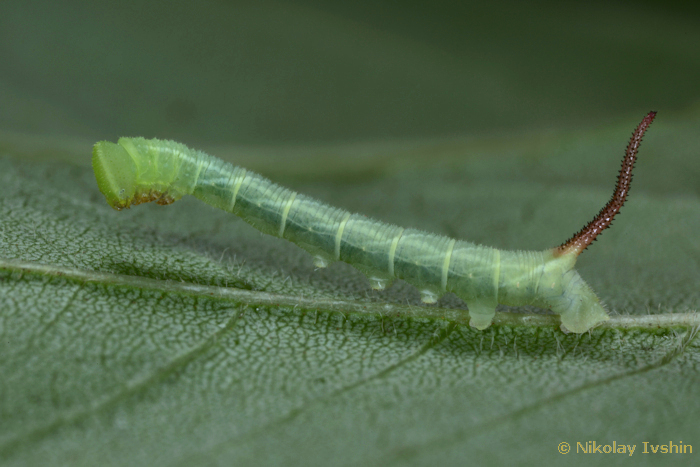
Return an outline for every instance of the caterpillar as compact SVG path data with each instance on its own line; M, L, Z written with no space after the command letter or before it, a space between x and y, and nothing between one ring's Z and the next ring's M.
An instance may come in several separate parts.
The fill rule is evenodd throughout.
M610 318L599 299L574 268L578 256L608 227L626 200L641 139L657 113L649 112L634 131L626 150L613 195L593 220L560 246L542 251L507 251L384 223L334 207L280 186L259 175L173 141L153 139L122 137L115 143L104 141L94 144L92 163L98 186L110 206L118 210L153 201L161 205L171 204L185 195L192 195L208 204L239 216L261 232L288 240L312 254L316 267L323 268L335 261L345 261L366 275L374 289L382 290L398 277L419 288L423 303L434 303L445 293L452 292L467 303L470 325L480 330L490 327L497 304L516 306L532 305L559 313L563 332L582 333Z

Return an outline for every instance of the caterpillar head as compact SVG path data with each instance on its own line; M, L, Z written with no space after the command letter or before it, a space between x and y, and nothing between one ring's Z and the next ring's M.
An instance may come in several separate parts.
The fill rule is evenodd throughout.
M125 146L133 147L129 138L121 138L118 144L105 141L96 143L93 148L92 163L98 186L110 206L117 210L128 208L133 205L154 201L158 204L165 205L170 204L180 197L172 195L166 187L162 184L146 180L135 159ZM136 157L143 157L137 153Z
M115 209L120 210L131 205L136 191L136 165L126 150L120 145L105 141L95 143L93 149L92 164L98 187L105 197L109 205Z

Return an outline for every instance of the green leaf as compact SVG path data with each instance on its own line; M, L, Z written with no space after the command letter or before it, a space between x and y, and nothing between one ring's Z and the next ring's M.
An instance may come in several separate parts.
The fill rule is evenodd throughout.
M481 333L465 325L464 305L454 297L441 300L439 308L420 305L417 290L401 282L384 292L371 292L363 275L343 263L316 272L309 256L289 243L261 235L239 219L189 198L169 207L147 205L124 212L112 211L98 192L89 166L89 146L80 151L81 164L32 162L20 157L0 159L0 458L10 465L211 464L441 464L514 462L539 465L559 459L558 443L582 443L636 445L635 457L643 456L644 443L693 443L700 433L696 419L699 353L697 340L700 266L700 203L697 196L697 116L659 117L642 145L634 189L620 219L581 257L579 270L617 316L603 327L584 335L564 335L557 329L558 318L541 310L502 309L494 326ZM315 177L282 179L264 161L282 168L285 150L274 151L251 168L330 203L391 222L507 248L540 249L558 244L596 213L612 191L616 168L634 119L591 131L523 134L505 141L489 139L427 141L374 147L375 159L354 169L373 178L321 169L312 157L296 159L298 171L313 166ZM234 151L223 148L217 155L230 156Z
M591 464L590 456L576 454L577 444L635 444L634 461L667 465L667 456L644 454L645 444L698 444L698 321L700 270L699 131L700 29L691 3L611 2L581 5L571 2L411 2L296 0L289 2L97 2L4 0L0 10L0 465L510 465ZM400 282L383 293L370 292L365 278L343 263L315 272L310 257L289 243L260 235L236 218L188 198L170 207L146 206L117 214L98 193L88 163L94 141L132 135L178 139L327 202L387 221L510 249L541 249L561 243L595 214L610 196L628 134L649 109L660 113L644 141L630 199L614 226L581 256L577 268L614 313L606 326L581 336L560 334L557 317L542 310L501 309L494 326L482 334L462 324L464 304L448 297L436 307L421 306L416 290ZM573 451L564 457L556 451L560 442L569 442ZM623 463L623 455L602 457L606 464ZM360 141L342 146L323 142Z

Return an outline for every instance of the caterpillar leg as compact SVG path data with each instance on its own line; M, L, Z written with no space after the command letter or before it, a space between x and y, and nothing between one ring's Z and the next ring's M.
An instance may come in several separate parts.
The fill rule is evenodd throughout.
M578 307L572 307L561 313L560 317L561 321L561 330L564 332L570 332L581 333L586 331L598 324L610 319L608 315L602 307L597 303L589 304Z
M479 330L484 330L490 326L495 315L496 302L491 303L487 301L472 301L467 304L469 309L470 320L469 325Z
M565 274L562 281L563 289L563 293L557 297L552 298L551 302L552 306L552 311L560 315L562 331L567 332L582 333L587 331L591 328L600 323L610 319L606 311L593 291L583 280L575 270L571 270Z

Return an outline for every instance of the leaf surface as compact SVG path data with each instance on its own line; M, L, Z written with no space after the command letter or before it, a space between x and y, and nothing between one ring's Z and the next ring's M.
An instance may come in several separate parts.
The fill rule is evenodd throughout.
M432 308L420 304L415 288L400 282L385 292L371 292L363 275L343 263L315 271L308 255L287 242L261 235L239 219L188 198L169 207L146 205L120 213L109 208L97 190L89 167L64 163L34 163L8 156L0 160L0 351L1 397L0 454L8 463L98 464L107 458L118 464L329 463L382 465L460 462L466 454L481 464L518 458L527 464L556 459L561 441L636 444L639 454L643 441L693 440L699 429L688 409L695 410L698 379L698 303L700 203L690 187L654 172L661 158L675 157L681 167L698 167L692 149L672 142L691 139L690 124L659 123L644 141L632 196L621 217L579 261L581 272L617 316L605 327L580 336L560 333L557 317L540 310L502 309L495 326L481 333L465 325L466 310L459 300L449 296ZM485 141L455 140L449 145L427 141L405 150L439 154L430 167L392 166L368 180L329 174L318 181L288 179L294 189L381 219L508 248L544 248L557 243L587 220L607 200L628 125L602 132L558 133L538 140L536 152L527 136L512 154ZM386 150L384 158L391 160L397 151ZM613 171L597 178L602 166Z

